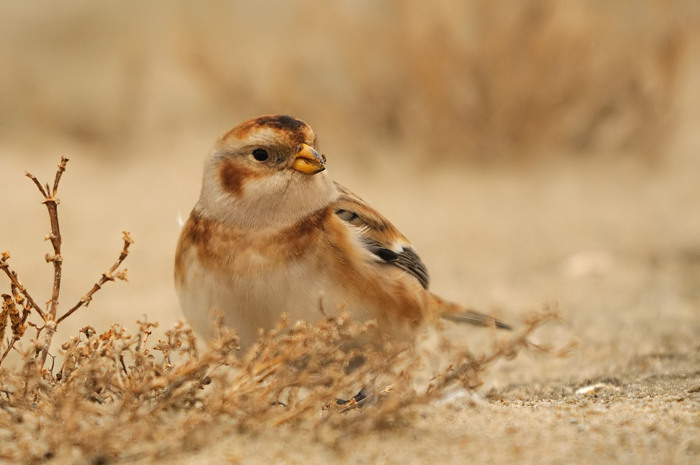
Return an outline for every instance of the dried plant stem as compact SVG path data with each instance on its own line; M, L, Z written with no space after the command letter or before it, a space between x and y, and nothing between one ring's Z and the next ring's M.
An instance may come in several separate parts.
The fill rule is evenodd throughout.
M33 174L26 172L26 176L32 180L44 198L42 203L46 206L49 215L51 231L45 238L51 242L53 254L46 254L45 261L53 265L53 282L51 295L44 310L39 306L19 280L16 272L10 269L8 262L10 256L8 252L0 253L0 268L9 278L13 295L5 294L1 295L5 301L0 317L2 330L0 334L1 339L9 317L12 324L13 338L0 356L0 365L14 347L16 341L23 337L27 324L37 329L35 355L40 362L38 366L43 367L48 357L52 340L59 324L81 307L88 305L97 291L107 282L117 279L126 280L126 269L118 271L129 252L129 247L133 242L128 232L123 231L124 246L117 260L113 265L74 306L58 317L59 300L62 280L62 240L58 215L58 206L60 201L57 195L60 182L69 160L62 156L52 185L41 183ZM33 309L43 319L43 325L39 326L26 320Z
M68 158L62 157L55 176L53 187L47 184L43 187L36 177L28 172L25 173L35 184L44 197L43 203L46 205L49 215L51 227L51 232L47 237L51 242L54 253L53 255L46 254L45 258L47 262L52 262L54 269L54 277L51 297L46 320L44 339L42 344L41 355L41 366L43 366L47 357L52 338L56 330L56 316L59 300L60 290L62 275L62 263L61 248L62 242L58 217L58 208L59 200L57 197L57 191L61 177L66 168Z
M9 341L9 342L8 346L0 358L0 364L3 362L10 352L14 346L14 344L18 340L14 338Z
M17 273L9 268L9 264L7 262L10 256L8 252L3 252L0 256L0 269L4 271L10 280L11 284L15 286L20 293L25 297L29 305L39 314L43 321L47 321L47 315L31 296L26 289L21 283L18 278Z
M77 303L64 314L56 320L56 324L58 324L71 315L83 305L88 306L95 292L101 289L104 284L109 281L114 281L115 278L123 280L126 280L126 269L120 272L115 274L115 271L120 267L122 263L128 255L128 250L133 241L128 232L122 230L124 244L121 252L117 260L107 272L103 273L99 281L93 285L89 292L84 295Z
M525 326L519 335L503 343L498 344L491 353L477 357L470 353L464 354L464 359L452 367L443 375L436 378L422 398L427 401L431 399L434 393L440 393L450 385L464 378L471 379L477 379L471 374L477 373L497 360L502 359L509 359L514 358L520 348L525 348L549 354L552 348L535 344L528 339L533 332L547 322L560 319L556 309L545 308L545 312L535 315L525 322ZM572 347L568 346L560 350L560 353L565 353Z
M49 213L51 228L51 232L47 237L51 242L54 252L53 256L47 254L45 258L47 262L53 263L54 269L54 279L48 315L49 322L55 320L58 304L62 274L62 263L61 248L62 242L58 217L58 208L59 200L56 195L61 177L66 168L68 158L62 157L55 176L53 187L52 189L47 183L44 188L35 176L28 172L26 174L35 184L44 197L43 203L45 204Z

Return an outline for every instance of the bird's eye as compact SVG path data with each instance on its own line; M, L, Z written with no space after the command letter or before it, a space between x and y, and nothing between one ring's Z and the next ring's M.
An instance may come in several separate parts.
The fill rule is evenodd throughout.
M256 161L264 161L268 159L269 155L267 151L263 149L259 148L253 150L252 154Z

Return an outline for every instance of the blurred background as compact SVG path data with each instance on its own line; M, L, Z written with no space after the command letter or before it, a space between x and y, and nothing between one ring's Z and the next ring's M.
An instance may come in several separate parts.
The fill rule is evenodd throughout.
M11 251L13 266L37 300L49 299L52 273L42 257L51 247L42 241L50 226L40 196L23 172L27 170L49 182L62 155L71 159L60 189L65 268L62 304L67 306L83 295L115 259L121 247L120 230L130 230L136 242L126 264L131 282L106 285L90 306L65 322L63 339L89 322L101 331L113 322L129 325L144 315L168 328L180 316L170 276L180 217L186 217L198 196L202 161L217 136L244 120L265 113L287 113L305 120L315 129L333 176L379 209L411 239L431 271L435 292L514 322L545 304L558 305L565 320L558 330L581 341L578 358L601 361L648 352L699 350L694 338L700 331L700 62L700 4L692 0L543 0L500 2L480 0L417 2L385 1L148 1L96 2L84 0L23 2L4 0L0 6L0 249Z

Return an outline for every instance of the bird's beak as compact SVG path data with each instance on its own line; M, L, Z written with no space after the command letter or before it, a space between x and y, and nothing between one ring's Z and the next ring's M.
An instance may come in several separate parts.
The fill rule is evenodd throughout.
M325 158L321 155L312 147L306 144L302 144L302 149L293 156L292 168L306 174L312 175L325 170Z

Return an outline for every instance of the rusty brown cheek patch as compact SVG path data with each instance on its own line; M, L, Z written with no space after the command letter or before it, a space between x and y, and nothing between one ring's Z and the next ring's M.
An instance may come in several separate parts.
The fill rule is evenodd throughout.
M245 182L255 176L255 172L232 161L223 161L220 165L218 174L222 185L226 191L235 195L238 196L242 193Z

